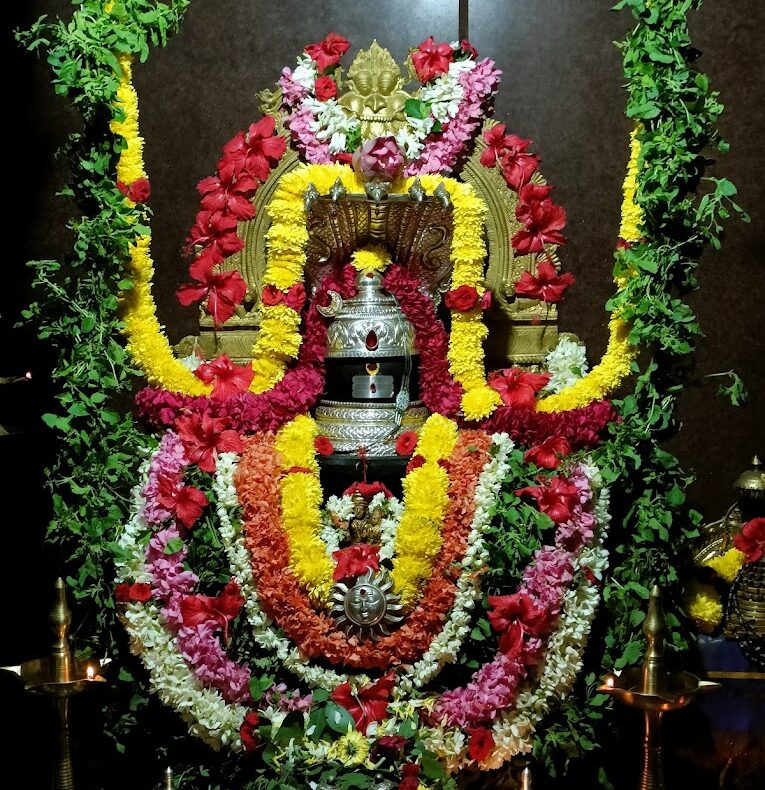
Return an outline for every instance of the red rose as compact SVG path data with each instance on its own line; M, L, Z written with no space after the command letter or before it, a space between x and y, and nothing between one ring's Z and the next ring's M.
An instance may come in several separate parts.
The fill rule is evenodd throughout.
M335 551L332 555L337 562L333 575L334 581L340 581L349 578L359 576L371 569L375 571L379 569L379 546L374 546L369 544L359 543L346 548Z
M540 374L529 373L518 368L512 368L495 371L489 375L488 384L499 393L504 404L516 408L533 408L536 401L536 394L550 382L550 373Z
M129 592L130 600L132 601L144 603L151 599L151 588L150 584L136 582L131 585Z
M476 728L471 731L469 743L469 755L471 759L480 762L486 758L492 750L495 744L491 730L484 728Z
M765 551L765 517L758 517L747 522L743 527L741 532L734 537L734 545L737 549L745 554L747 563L757 562L762 558Z
M116 603L128 603L130 600L130 583L121 583L116 585L115 590L115 595L114 595Z
M409 762L402 767L402 781L399 785L398 790L418 790L419 786L419 778L420 768L418 764Z
M261 294L261 302L267 306L274 306L284 302L284 293L275 286L269 284L264 287Z
M462 39L460 42L460 50L464 53L470 57L474 58L474 59L478 57L478 52L476 48L466 39Z
M297 312L301 312L306 299L306 289L302 282L292 285L284 297L284 303L289 307Z
M259 739L257 731L260 722L258 713L255 711L249 711L245 716L240 728L240 735L245 751L250 752L254 750L259 744Z
M411 59L418 79L423 83L427 83L439 75L447 72L450 64L453 60L453 51L448 43L435 44L432 36L419 45L418 49L411 54Z
M419 468L425 464L425 458L419 454L412 457L407 465L406 470L407 474L413 470Z
M321 76L316 79L314 86L314 91L316 98L320 101L326 101L336 97L337 93L337 85L333 79L329 76Z
M561 458L570 454L571 450L571 445L565 437L559 436L550 436L540 444L533 447L524 454L524 461L535 464L541 468L550 469L555 469L560 464Z
M349 41L337 33L331 32L320 42L309 45L305 47L305 51L317 64L319 71L323 72L329 67L337 64L350 46Z
M444 300L445 304L448 309L463 312L473 309L479 303L479 297L477 291L473 286L466 285L462 285L446 293Z
M395 450L398 455L407 456L411 455L417 445L418 439L417 433L413 431L406 431L399 435L396 441Z
M318 436L314 441L314 447L317 453L323 456L331 456L334 452L334 448L332 443L327 436Z

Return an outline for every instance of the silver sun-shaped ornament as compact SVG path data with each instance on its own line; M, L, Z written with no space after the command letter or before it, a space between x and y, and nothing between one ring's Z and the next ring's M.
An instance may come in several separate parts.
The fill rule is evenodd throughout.
M386 570L375 571L370 569L355 580L351 587L341 582L334 585L332 591L332 604L331 613L338 625L349 636L356 636L361 640L370 638L374 640L390 634L391 628L403 621L402 608L399 597L392 592L393 581Z

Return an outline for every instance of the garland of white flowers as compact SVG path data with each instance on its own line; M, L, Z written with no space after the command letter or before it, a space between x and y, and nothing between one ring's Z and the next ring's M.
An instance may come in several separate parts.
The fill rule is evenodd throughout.
M545 651L541 673L535 681L528 679L513 708L499 712L492 729L495 747L479 767L494 769L516 754L530 751L533 733L555 699L565 696L575 682L600 593L581 570L587 568L600 580L607 563L607 553L602 546L608 522L608 490L603 487L598 467L581 463L594 493L595 534L592 545L583 548L573 562L580 583L565 591L558 629L551 635ZM420 708L428 709L428 699L416 697L417 690L429 682L447 662L454 662L469 628L470 613L481 593L477 572L488 559L484 538L501 483L507 474L513 442L504 433L492 436L491 458L483 468L474 493L476 506L455 600L446 623L422 658L397 679L387 719L369 730L367 736L372 739L395 732L399 723ZM240 728L248 709L239 703L227 703L216 690L205 687L189 668L155 603L129 603L121 615L131 639L131 651L141 657L149 672L151 685L163 702L179 711L193 732L217 750L224 746L241 749ZM371 682L366 675L349 676L311 665L298 649L275 631L259 606L248 553L236 516L239 506L234 480L239 458L235 453L220 454L213 482L222 541L234 576L245 599L245 612L256 640L261 646L274 651L285 668L295 673L308 687L331 690L348 680L356 689ZM122 554L117 563L117 580L152 581L145 564L144 536L151 528L140 513L144 502L142 491L150 467L150 458L141 467L141 483L133 491L133 512L118 541ZM467 734L455 727L420 728L425 746L439 756L451 772L469 764ZM326 507L339 516L349 512L347 497L335 498ZM327 745L306 743L301 745L313 751ZM396 503L390 503L391 520L395 520Z

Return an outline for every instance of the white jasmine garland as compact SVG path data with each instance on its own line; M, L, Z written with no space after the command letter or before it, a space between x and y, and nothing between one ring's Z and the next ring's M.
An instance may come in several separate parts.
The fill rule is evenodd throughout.
M318 73L315 61L308 54L304 54L297 58L297 65L291 74L292 81L313 92Z
M546 367L552 378L542 392L546 394L558 393L571 386L588 372L588 365L585 346L566 336L562 336L555 348L549 352L546 358Z
M309 109L314 116L314 121L310 122L309 127L319 141L325 142L329 141L329 153L338 153L345 150L348 135L359 127L359 121L348 114L346 110L333 98L323 102L309 96L303 101L302 107Z

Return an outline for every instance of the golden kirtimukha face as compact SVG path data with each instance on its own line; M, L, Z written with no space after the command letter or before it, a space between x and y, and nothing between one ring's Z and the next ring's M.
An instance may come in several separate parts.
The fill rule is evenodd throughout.
M362 140L393 134L405 125L404 105L410 94L402 89L404 82L399 67L389 52L373 41L369 49L360 52L352 63L347 76L348 90L339 98L339 103L360 119Z

